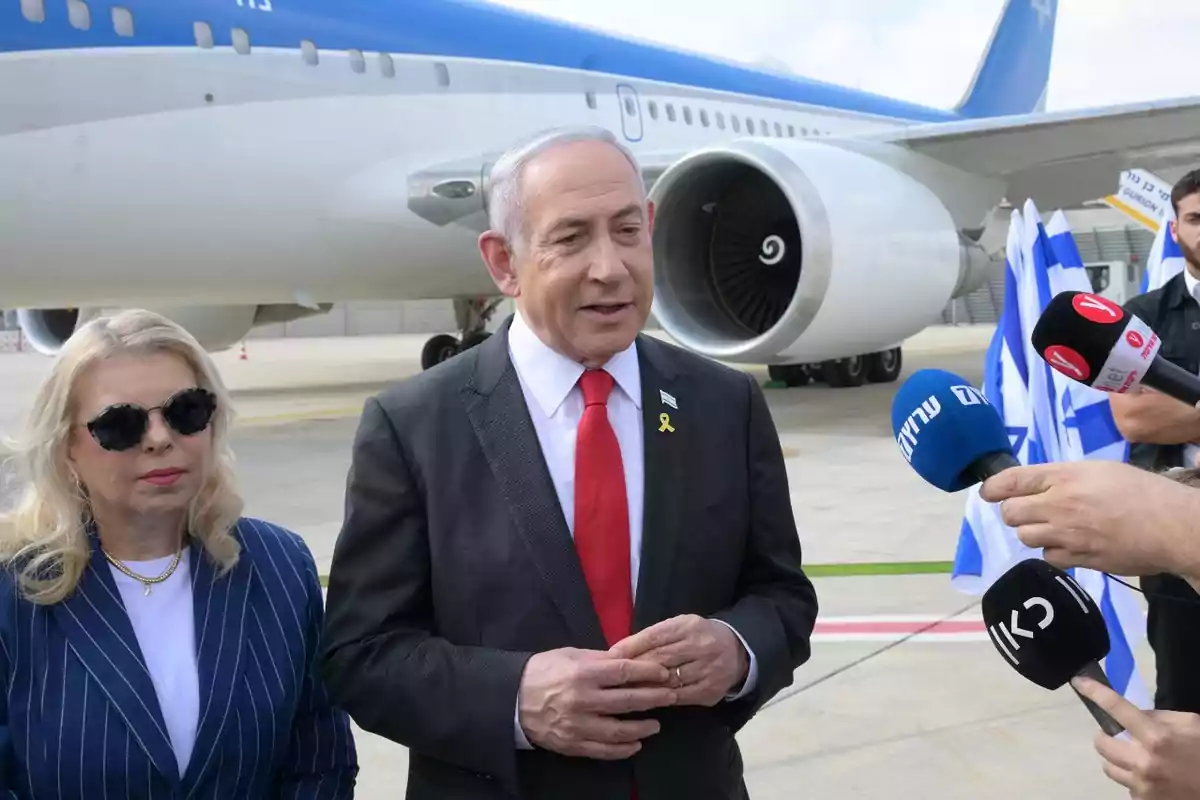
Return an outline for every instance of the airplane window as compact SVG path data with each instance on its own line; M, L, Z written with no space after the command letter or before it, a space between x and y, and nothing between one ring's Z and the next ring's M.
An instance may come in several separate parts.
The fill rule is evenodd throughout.
M21 7L24 18L29 22L40 23L45 21L45 15L44 0L21 0Z
M301 45L301 53L303 61L307 64L313 66L319 65L319 52L315 42L308 40L302 40Z
M205 22L195 22L193 26L194 30L194 35L197 46L204 49L210 49L214 47L214 40L211 26Z
M585 92L585 98L587 106L591 109L597 109L597 103L595 93L591 91Z
M794 125L788 124L788 136L795 139L796 131Z
M379 58L381 73L384 77L390 78L394 78L396 74L394 62L389 53L380 53Z
M624 106L626 113L630 116L634 116L636 112L635 104L632 98L627 97L624 102Z
M747 132L752 135L755 133L755 128L753 119L747 118L746 121Z
M361 50L355 49L350 49L348 53L351 69L356 73L361 74L365 74L365 59Z
M68 0L68 16L70 24L75 28L81 30L88 30L91 26L90 12L89 8L84 0Z
M648 104L648 108L649 114L651 118L657 120L658 118L658 107L656 101L651 100Z
M134 21L132 13L129 9L117 6L112 6L112 17L115 31L119 36L126 37L130 37L134 36Z
M706 109L700 109L700 120L703 127L709 127L709 118L708 113Z
M687 125L691 125L693 121L692 114L691 110L689 106L683 106L683 114L684 120Z
M667 104L666 108L666 112L668 121L674 122L676 119L675 111L672 104Z
M439 62L434 64L438 85L442 87L448 87L450 84L450 74L446 64Z
M761 129L764 136L770 136L770 128L765 120L760 120Z
M781 124L777 121L774 126L776 135L780 137L784 136Z
M715 115L717 127L721 130L725 130L725 119L723 113L718 111Z
M248 33L245 29L239 28L233 28L231 33L233 45L235 52L243 55L250 54L251 50L250 38Z
M740 118L736 116L731 116L730 119L733 131L736 133L740 133Z

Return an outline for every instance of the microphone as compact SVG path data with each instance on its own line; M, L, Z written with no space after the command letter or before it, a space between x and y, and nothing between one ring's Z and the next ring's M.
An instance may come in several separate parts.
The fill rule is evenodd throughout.
M1125 393L1142 383L1174 398L1194 406L1200 402L1200 378L1159 356L1162 340L1144 321L1107 299L1087 292L1065 291L1053 297L1035 325L1031 338L1034 348L1051 367L1068 378L1103 391Z
M1023 677L1049 690L1056 690L1076 676L1088 677L1112 688L1099 662L1109 653L1110 642L1105 622L1095 601L1069 574L1041 559L1031 558L1018 563L997 579L982 596L982 613L990 638L998 651ZM1075 691L1104 731L1112 737L1122 733L1125 728L1102 709Z
M891 411L893 432L901 452L912 467L924 480L945 492L955 492L980 482L1010 467L1018 466L1003 420L981 392L970 385L966 379L943 370L923 369L913 374L899 389L894 397Z

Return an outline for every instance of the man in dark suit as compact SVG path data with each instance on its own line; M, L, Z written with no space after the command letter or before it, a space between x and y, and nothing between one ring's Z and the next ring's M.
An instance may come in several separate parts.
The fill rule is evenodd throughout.
M490 230L479 239L483 258L500 291L516 300L517 312L488 341L367 401L354 444L344 524L334 552L327 599L326 677L337 700L363 728L410 747L408 798L699 799L746 798L742 760L734 735L808 658L818 602L803 570L782 452L762 391L750 377L640 333L652 301L651 210L636 162L608 131L586 129L550 132L520 146L495 164L489 197Z

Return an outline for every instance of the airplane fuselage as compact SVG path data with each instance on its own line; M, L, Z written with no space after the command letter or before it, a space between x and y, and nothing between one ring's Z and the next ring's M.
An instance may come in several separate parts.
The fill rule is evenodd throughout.
M434 165L494 152L531 130L569 123L600 124L620 133L634 153L681 152L735 137L821 138L889 128L916 120L585 70L589 53L577 53L580 68L388 50L348 51L311 46L298 20L294 48L258 45L260 29L280 37L278 19L298 17L296 2L253 9L231 0L221 6L192 3L207 12L220 7L225 17L201 30L189 28L171 45L127 46L142 36L162 42L166 23L132 8L133 37L117 37L120 47L67 46L0 53L0 106L19 112L0 116L0 206L8 209L7 229L19 233L1 245L8 285L0 305L23 307L174 302L251 303L397 298L416 299L492 293L494 288L478 260L475 229L432 225L407 208L407 177ZM342 38L367 45L384 43L364 6L361 20ZM856 104L931 118L946 115L866 96ZM33 30L40 25L71 26L62 8L43 23L0 18L0 24ZM96 10L91 32L119 26ZM244 30L249 49L228 38ZM203 46L223 32L228 43ZM591 34L590 43L614 41Z

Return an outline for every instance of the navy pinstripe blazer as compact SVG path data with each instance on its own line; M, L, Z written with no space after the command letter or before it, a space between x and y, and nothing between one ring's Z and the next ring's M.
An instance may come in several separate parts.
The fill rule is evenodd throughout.
M0 799L6 800L110 800L298 798L325 800L352 798L357 769L356 751L347 715L333 707L315 666L323 620L323 599L313 558L301 538L287 529L244 517L233 531L244 548L235 569L220 577L197 543L190 544L200 687L200 715L193 755L181 777L141 649L97 539L91 536L92 558L75 593L53 606L38 606L18 597L12 573L0 570Z

